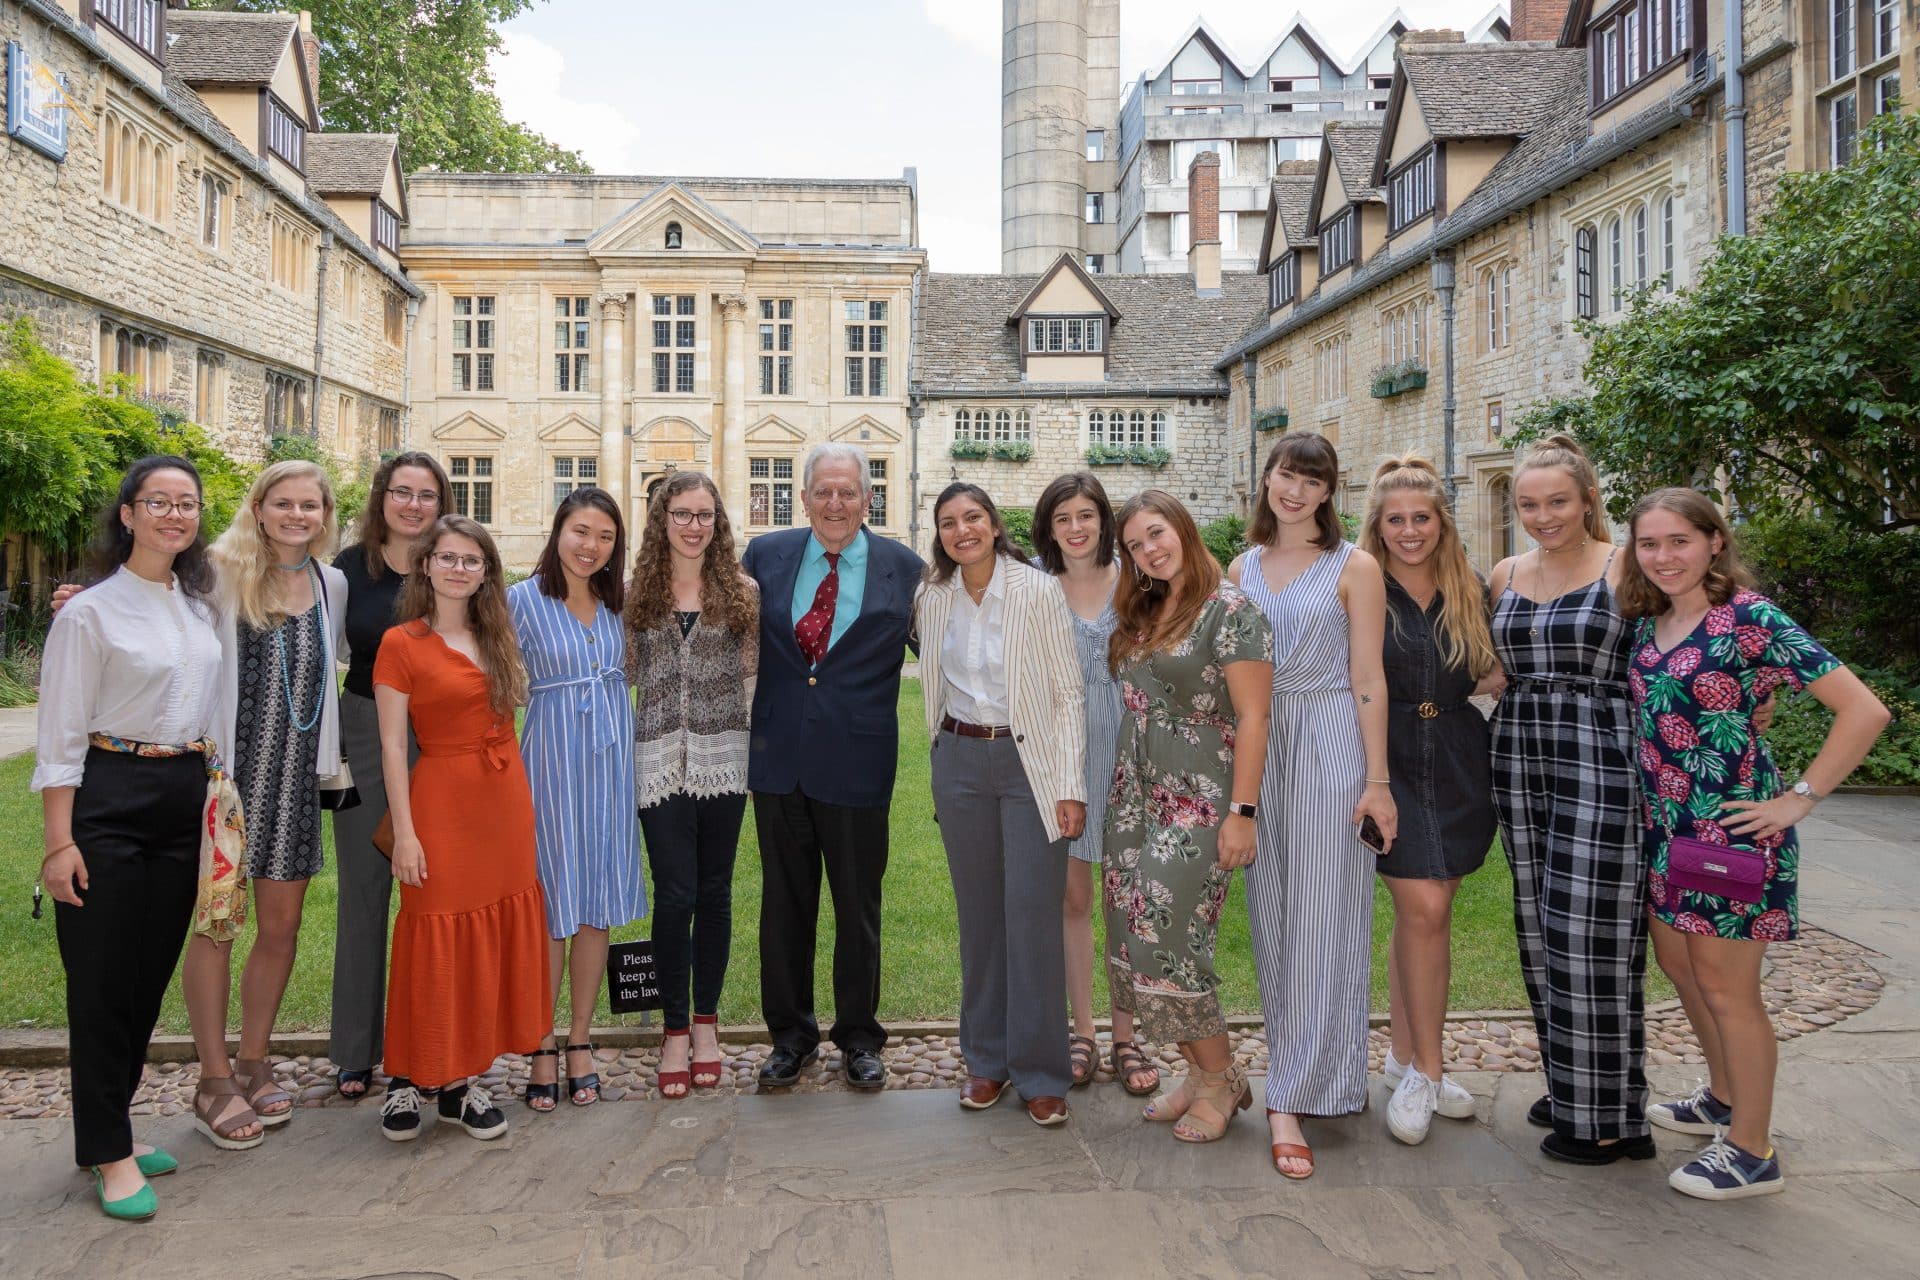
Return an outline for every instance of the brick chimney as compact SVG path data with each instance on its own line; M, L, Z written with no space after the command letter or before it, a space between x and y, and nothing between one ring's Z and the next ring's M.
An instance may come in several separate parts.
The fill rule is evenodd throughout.
M310 12L303 10L298 13L299 35L310 79L317 99L320 85L320 67L319 63L320 43L313 33Z
M1191 162L1188 173L1189 207L1189 240L1188 263L1197 296L1218 298L1222 292L1219 226L1219 156L1213 151L1201 151Z
M1558 42L1572 0L1510 0L1510 39L1515 42L1530 41Z

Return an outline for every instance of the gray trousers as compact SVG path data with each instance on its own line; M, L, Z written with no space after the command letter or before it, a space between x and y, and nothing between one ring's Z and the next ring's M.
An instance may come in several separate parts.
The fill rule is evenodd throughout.
M972 739L943 731L936 735L931 754L931 786L954 889L959 927L962 984L960 1043L970 1075L1011 1083L1023 1098L1065 1097L1070 1086L1063 943L1059 912L1064 895L1068 841L1050 842L1012 738Z
M361 804L333 814L338 896L329 1056L339 1070L356 1070L377 1067L382 1060L387 947L393 878L390 863L372 845L372 834L388 810L375 701L345 691L340 695L341 741ZM409 765L418 755L409 733Z

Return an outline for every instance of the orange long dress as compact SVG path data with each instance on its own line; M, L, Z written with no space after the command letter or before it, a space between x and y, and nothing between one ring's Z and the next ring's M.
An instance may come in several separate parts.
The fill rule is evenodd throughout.
M425 854L426 880L419 888L403 886L392 942L385 1034L385 1069L423 1086L438 1087L486 1072L503 1052L529 1052L551 1029L551 986L543 894L537 878L534 817L530 789L510 719L492 711L485 674L418 620L387 631L379 649L373 680L409 695L409 714L420 751L409 787L413 821Z

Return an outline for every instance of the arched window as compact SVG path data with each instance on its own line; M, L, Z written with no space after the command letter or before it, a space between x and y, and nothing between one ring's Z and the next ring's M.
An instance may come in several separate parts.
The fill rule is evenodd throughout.
M683 238L681 225L677 222L669 222L665 227L664 248L671 250L676 250L682 248Z
M1099 446L1107 443L1106 416L1105 410L1095 409L1090 412L1088 419L1088 446Z
M1157 410L1152 413L1150 423L1150 433L1149 442L1153 447L1164 448L1167 444L1167 412Z
M1595 259L1597 248L1597 236L1591 224L1580 227L1575 233L1575 248L1576 314L1582 318L1592 318L1595 314Z
M972 416L970 410L961 407L955 414L954 439L959 440L966 440L971 438L972 426Z
M1023 408L1015 414L1015 429L1014 440L1032 442L1032 419L1030 411Z
M1126 443L1130 445L1144 445L1147 439L1146 434L1147 428L1146 415L1145 411L1136 409L1130 413L1128 424L1128 438Z
M132 207L134 198L134 177L138 167L134 132L130 125L122 124L120 132L119 167L119 189L118 202L124 207Z
M1488 495L1490 504L1489 519L1493 559L1497 561L1515 555L1515 545L1511 484L1510 477L1502 475L1495 478L1489 486Z
M1634 269L1633 280L1636 287L1645 286L1649 277L1648 232L1647 222L1648 212L1646 205L1637 205L1632 213L1633 236L1633 259Z
M116 187L119 130L116 116L108 113L102 133L103 160L102 193L111 199L115 195Z
M1012 416L1009 410L1002 408L995 414L993 438L998 441L1005 441L1011 439L1011 430Z
M1669 293L1673 291L1675 284L1675 198L1670 194L1662 200L1660 210L1660 262L1662 274L1662 288Z
M1623 269L1624 261L1621 221L1617 215L1609 219L1607 226L1608 258L1608 274L1610 294L1610 309L1616 311L1621 308L1623 291Z

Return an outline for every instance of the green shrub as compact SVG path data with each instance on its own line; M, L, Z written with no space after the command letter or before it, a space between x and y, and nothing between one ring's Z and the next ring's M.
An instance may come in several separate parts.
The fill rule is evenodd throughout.
M1246 522L1238 515L1228 515L1203 526L1200 531L1202 540L1224 571L1231 562L1246 547Z
M1920 597L1920 539L1912 531L1862 532L1819 517L1790 517L1743 524L1738 532L1741 553L1760 581L1761 590L1840 658L1858 667L1888 669L1908 679L1920 679L1920 610L1913 606Z
M22 648L0 659L0 709L29 706L37 703L37 689L39 674L39 653L35 650Z
M1029 507L1009 507L1003 506L999 508L1003 526L1009 537L1024 554L1030 557L1034 554L1032 535L1033 509Z
M1849 784L1875 786L1920 786L1920 689L1891 672L1856 669L1858 673L1894 716L1860 768L1848 780ZM1772 754L1786 778L1796 778L1819 752L1834 719L1831 713L1808 693L1782 693L1774 722L1766 735Z

